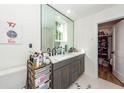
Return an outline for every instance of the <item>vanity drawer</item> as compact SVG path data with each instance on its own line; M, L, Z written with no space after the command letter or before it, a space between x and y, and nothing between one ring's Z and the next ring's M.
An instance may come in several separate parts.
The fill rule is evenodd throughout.
M53 64L53 70L59 69L60 68L64 66L69 64L71 61L71 59L66 59L68 60L64 60L60 62Z

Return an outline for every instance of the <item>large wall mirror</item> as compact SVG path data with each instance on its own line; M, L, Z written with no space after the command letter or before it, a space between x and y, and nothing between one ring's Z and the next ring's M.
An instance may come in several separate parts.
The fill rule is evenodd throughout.
M74 22L70 19L59 12L55 10L55 9L48 5L42 5L42 16L41 14L42 18L42 51L46 52L49 47L51 49L60 47L62 48L66 48L66 52L67 51L72 47L74 47L74 36L73 38L74 34L73 36L74 32Z

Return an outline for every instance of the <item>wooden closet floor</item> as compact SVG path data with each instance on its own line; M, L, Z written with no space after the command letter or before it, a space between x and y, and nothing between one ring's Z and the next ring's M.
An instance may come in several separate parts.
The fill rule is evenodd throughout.
M124 84L119 81L109 70L108 68L101 65L99 65L98 76L103 79L109 81L113 83L121 86L124 87Z

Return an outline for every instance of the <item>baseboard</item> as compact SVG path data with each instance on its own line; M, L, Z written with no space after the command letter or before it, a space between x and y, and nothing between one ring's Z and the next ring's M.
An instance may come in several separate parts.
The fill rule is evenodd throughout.
M113 73L116 77L117 78L124 84L124 76L117 71L113 70Z

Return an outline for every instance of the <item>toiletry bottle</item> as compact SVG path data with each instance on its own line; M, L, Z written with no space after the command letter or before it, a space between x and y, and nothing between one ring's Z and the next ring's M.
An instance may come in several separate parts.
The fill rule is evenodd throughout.
M44 52L43 57L43 63L47 62L46 61L46 54Z
M32 63L33 61L33 52L31 52L30 55L29 59Z
M42 53L39 53L39 65L42 65L43 63L43 57Z
M46 65L46 60L48 56L47 52L46 54L45 52L43 55L43 61Z
M46 61L45 62L46 64L50 64L51 61L50 61L49 57L46 57Z
M37 55L36 60L36 68L39 68L40 66L39 61L39 57Z
M33 61L35 65L35 68L38 68L39 66L39 56L38 58L39 54L40 53L35 52L34 55L34 60Z
M36 69L37 65L37 59L34 55L33 59L33 63L35 66Z

